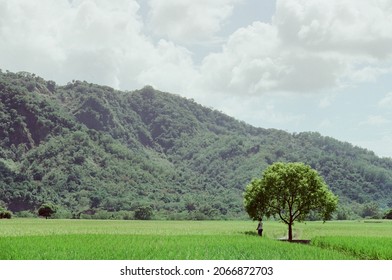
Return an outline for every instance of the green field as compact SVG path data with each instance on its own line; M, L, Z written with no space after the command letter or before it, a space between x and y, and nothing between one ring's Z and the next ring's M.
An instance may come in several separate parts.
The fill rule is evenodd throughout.
M392 260L392 221L373 221L317 222L297 223L294 228L294 238L313 240L310 245L288 243L276 240L287 236L287 227L282 223L270 221L264 222L265 234L262 239L255 234L256 223L249 221L123 221L101 220L55 220L33 219L14 219L10 220L0 220L0 260L9 260L55 259L64 260L185 260L255 260L259 259L278 260L316 260L383 259Z

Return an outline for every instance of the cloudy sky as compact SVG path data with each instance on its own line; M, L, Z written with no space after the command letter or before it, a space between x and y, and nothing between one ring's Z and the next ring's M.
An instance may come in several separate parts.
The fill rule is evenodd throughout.
M74 79L107 85L124 90L138 89L146 85L194 99L203 105L215 108L258 127L283 129L289 132L315 131L368 149L383 157L392 157L392 1L386 0L160 0L0 0L0 69L14 71L29 71L63 85Z

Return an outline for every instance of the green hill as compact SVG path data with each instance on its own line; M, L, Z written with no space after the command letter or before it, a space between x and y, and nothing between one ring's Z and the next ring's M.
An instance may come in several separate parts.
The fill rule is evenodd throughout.
M78 216L101 218L130 218L139 207L151 207L156 218L179 219L200 219L241 218L247 216L243 210L242 195L245 186L254 176L260 176L262 170L275 161L302 161L317 169L335 194L340 197L340 218L353 217L365 214L375 208L384 209L392 206L392 159L378 158L374 153L313 132L291 134L280 130L257 128L184 98L148 87L130 92L118 91L108 87L77 81L60 86L29 73L15 73L0 73L0 206L6 207L14 212L33 211L43 202L50 201L60 206L58 214L64 217Z

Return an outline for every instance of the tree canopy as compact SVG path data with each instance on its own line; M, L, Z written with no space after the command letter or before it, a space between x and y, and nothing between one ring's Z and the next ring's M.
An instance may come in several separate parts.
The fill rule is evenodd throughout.
M285 163L277 162L268 167L264 172L262 178L253 180L246 188L244 195L244 200L245 208L250 217L255 220L265 216L278 216L284 223L288 225L288 239L292 241L292 227L295 221L303 221L313 211L317 213L322 220L327 220L331 218L331 215L337 207L337 198L328 188L326 184L318 172L309 166L302 163Z
M57 210L55 205L51 203L45 203L41 205L41 206L38 210L38 214L41 216L45 217L47 219L49 216L50 218L52 214L56 213Z

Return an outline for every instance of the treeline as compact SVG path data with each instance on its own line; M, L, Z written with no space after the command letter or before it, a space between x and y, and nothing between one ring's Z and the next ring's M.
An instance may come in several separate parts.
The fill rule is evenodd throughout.
M258 176L269 165L277 161L302 161L318 170L332 190L341 199L337 218L348 219L363 216L381 216L384 211L392 206L392 160L379 158L373 153L316 133L307 133L290 134L279 130L256 128L198 104L193 101L148 87L131 92L118 91L111 88L75 80L62 87L29 73L0 72L0 206L19 215L35 214L40 205L50 201L59 207L56 215L60 217L135 218L135 213L141 209L150 209L154 218L175 219L214 219L245 218L242 195L244 188L254 176Z

